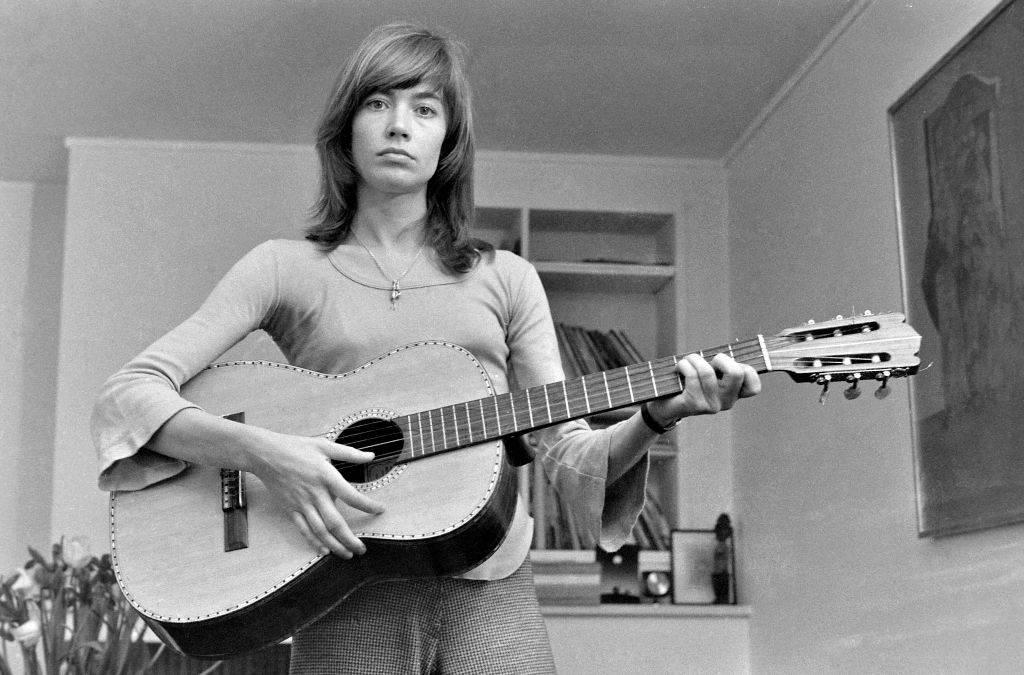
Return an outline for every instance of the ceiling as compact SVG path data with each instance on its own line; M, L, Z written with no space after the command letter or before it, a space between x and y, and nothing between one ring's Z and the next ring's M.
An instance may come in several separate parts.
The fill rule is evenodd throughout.
M17 0L0 0L0 180L61 180L66 162L63 137L87 136L306 144L341 62L373 26L404 18L451 31L467 45L480 149L722 159L766 105L852 7L854 0Z

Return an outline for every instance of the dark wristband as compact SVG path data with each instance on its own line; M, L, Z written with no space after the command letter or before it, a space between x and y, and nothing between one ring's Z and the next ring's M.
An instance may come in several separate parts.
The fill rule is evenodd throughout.
M675 420L666 426L661 426L655 421L648 408L648 404L645 402L640 408L641 416L644 422L651 430L660 435L665 433L675 427L679 420Z

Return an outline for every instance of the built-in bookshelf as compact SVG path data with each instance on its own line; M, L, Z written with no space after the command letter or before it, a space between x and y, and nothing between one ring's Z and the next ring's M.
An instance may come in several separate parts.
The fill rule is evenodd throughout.
M517 252L535 264L545 287L555 320L566 377L576 377L676 353L674 318L676 287L676 228L674 214L661 212L536 208L478 207L477 212L477 234L499 247ZM667 550L670 530L678 524L677 493L677 457L674 434L667 434L653 450L647 502L633 536L643 549ZM535 522L534 549L593 549L597 543L582 533L537 464L523 468L521 486L528 497ZM633 406L588 418L592 426L605 427L637 412Z

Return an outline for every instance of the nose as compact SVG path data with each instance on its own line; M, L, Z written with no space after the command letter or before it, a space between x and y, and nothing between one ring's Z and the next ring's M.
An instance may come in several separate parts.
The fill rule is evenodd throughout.
M386 134L389 139L398 138L409 139L409 131L408 124L401 110L396 107L389 118L386 130Z

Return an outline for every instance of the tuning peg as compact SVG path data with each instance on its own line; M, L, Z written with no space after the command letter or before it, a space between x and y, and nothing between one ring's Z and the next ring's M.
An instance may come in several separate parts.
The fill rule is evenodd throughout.
M829 386L831 379L831 375L822 375L817 378L816 383L822 386L822 390L819 397L819 404L824 405L827 399L829 390Z
M862 393L858 386L861 377L859 373L848 375L847 381L851 382L851 386L844 391L844 395L847 400L853 400L859 397Z
M875 377L881 381L879 388L875 391L874 395L878 400L882 400L888 397L891 392L887 385L890 377L890 371L884 371Z

